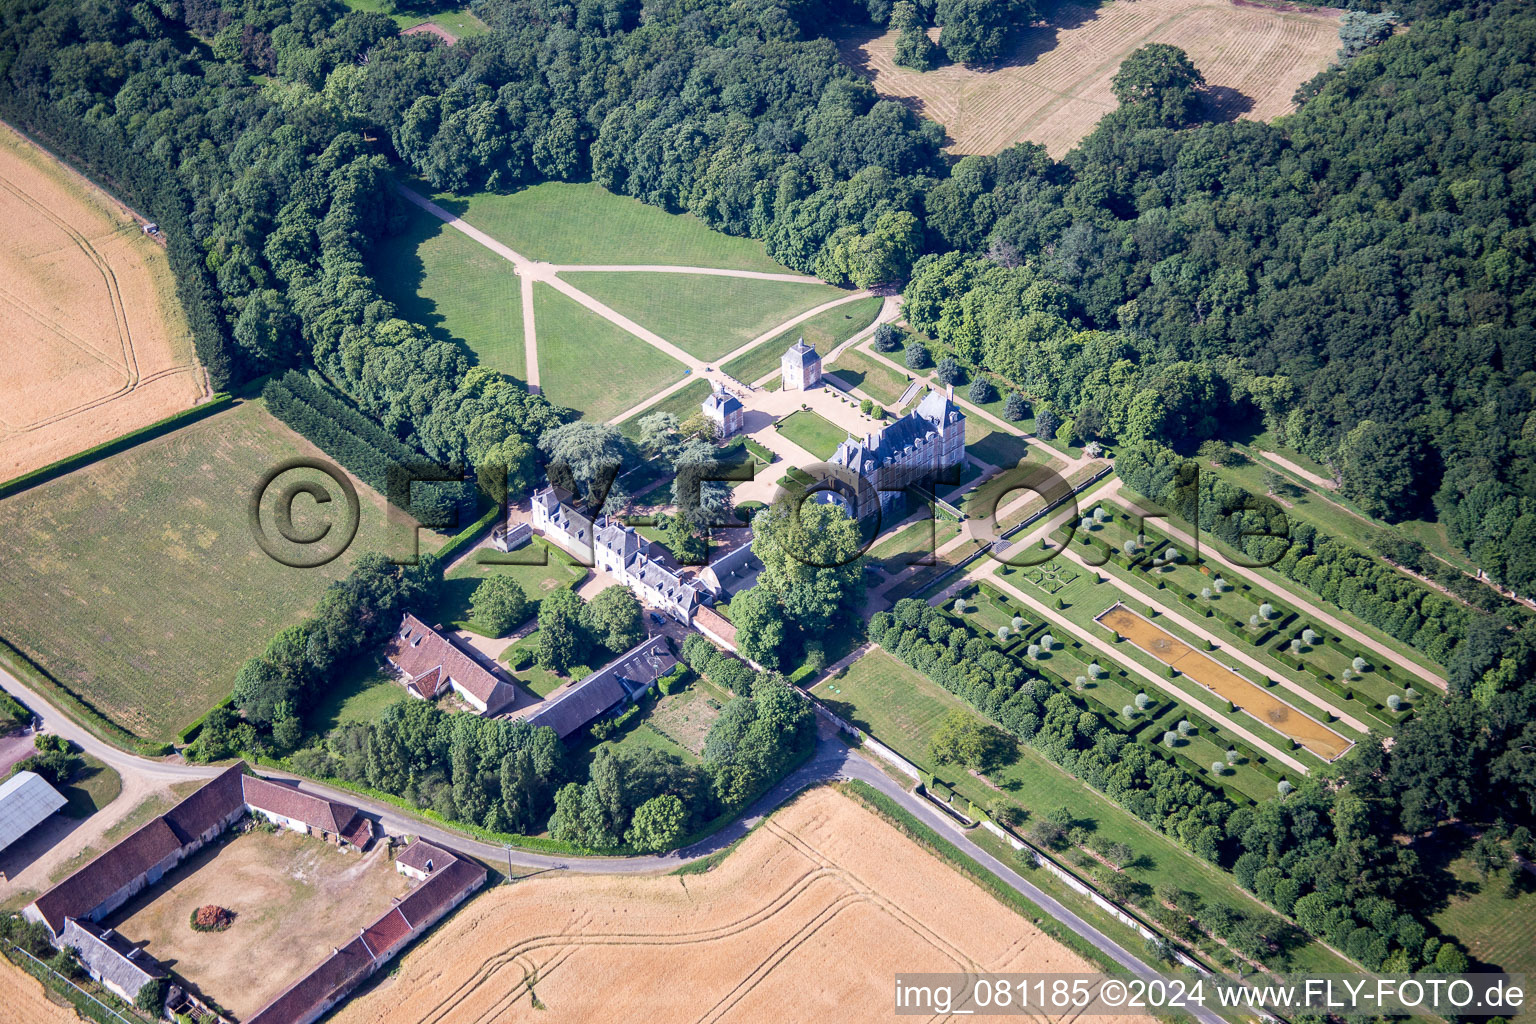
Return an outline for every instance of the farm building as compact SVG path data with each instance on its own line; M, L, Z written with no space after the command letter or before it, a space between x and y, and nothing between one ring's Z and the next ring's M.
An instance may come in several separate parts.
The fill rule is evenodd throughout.
M670 672L678 664L661 638L648 638L605 667L568 688L565 692L542 704L526 719L531 726L547 726L553 728L561 739L568 737L613 708L636 699L658 679Z
M344 999L350 992L486 883L486 868L445 848L433 847L444 860L439 864L435 855L430 875L373 924L361 930L357 937L335 951L305 976L250 1017L245 1024L311 1024ZM426 845L418 841L405 851Z
M451 689L483 715L493 716L512 709L519 697L516 688L456 645L448 638L412 615L406 613L398 632L385 649L386 658L401 677L409 694L420 699L434 699Z
M781 369L784 391L807 390L819 384L822 377L821 359L814 347L807 345L802 337L784 353L781 359Z
M133 1002L144 985L154 980L167 978L168 974L160 962L141 949L133 945L112 929L104 929L95 924L70 918L66 923L61 945L76 950L81 965L91 977L128 1002Z
M21 771L0 786L0 850L4 849L40 824L67 803L66 799L35 772Z
M396 868L398 872L418 881L424 881L434 870L446 866L454 857L442 848L426 841L419 839L402 850L396 858Z
M55 945L59 945L70 920L97 922L148 886L156 883L170 870L246 814L258 814L297 831L318 835L345 848L365 849L374 839L374 823L353 807L316 798L254 776L245 776L245 762L238 762L162 815L158 816L28 905L23 912L28 919L45 924Z

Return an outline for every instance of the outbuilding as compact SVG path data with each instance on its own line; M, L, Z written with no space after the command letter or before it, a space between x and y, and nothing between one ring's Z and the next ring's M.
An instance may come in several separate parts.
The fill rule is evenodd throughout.
M29 771L20 771L0 787L0 850L5 849L67 804L67 800L39 775Z

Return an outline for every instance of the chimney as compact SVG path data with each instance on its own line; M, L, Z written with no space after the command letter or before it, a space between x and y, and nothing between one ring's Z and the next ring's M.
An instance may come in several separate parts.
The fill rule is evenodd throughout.
M946 386L946 398L953 400L954 390L953 383L951 383Z

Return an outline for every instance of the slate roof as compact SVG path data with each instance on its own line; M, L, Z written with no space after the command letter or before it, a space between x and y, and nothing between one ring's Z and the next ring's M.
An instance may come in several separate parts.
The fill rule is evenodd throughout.
M661 638L651 638L642 642L608 665L577 683L552 700L547 701L525 720L532 726L549 726L562 739L572 735L611 707L639 692L675 667L677 662ZM657 665L653 669L650 656L656 657Z
M114 984L131 997L136 996L140 987L152 979L168 977L168 973L157 960L110 929L103 929L92 923L69 918L62 936L64 944L79 951L81 961L94 977Z
M862 439L850 438L841 443L830 460L832 464L845 466L861 475L922 445L933 443L939 439L939 428L948 422L952 412L963 422L962 410L944 393L931 389L913 411ZM871 460L874 465L866 467Z
M154 819L38 898L34 905L53 935L62 935L66 918L84 918L116 893L153 867L181 850L183 843L162 816Z
M796 363L803 367L820 361L820 357L813 346L807 345L801 336L785 353L781 360L794 364Z
M4 849L24 835L66 804L67 800L39 775L29 771L19 771L0 787L0 849Z
M517 700L516 690L458 647L449 639L410 614L405 614L399 631L386 647L386 656L408 679L421 685L427 684L434 669L438 670L486 705L485 714L496 715ZM440 676L437 681L440 690L443 682Z
M712 560L699 574L699 580L715 594L732 593L751 584L763 568L762 563L753 555L750 543L743 543L736 548Z
M707 414L723 419L728 415L743 408L742 404L732 393L718 390L711 393L702 403L703 411Z

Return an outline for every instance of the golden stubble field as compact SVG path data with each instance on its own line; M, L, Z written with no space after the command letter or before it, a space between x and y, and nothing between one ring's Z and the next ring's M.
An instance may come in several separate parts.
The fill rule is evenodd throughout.
M79 1024L80 1019L71 1007L59 1005L51 1001L40 982L4 959L0 957L0 1007L4 1008L7 1020L23 1021L29 1024Z
M905 100L947 128L952 153L967 154L995 153L1021 140L1041 143L1056 158L1073 148L1116 103L1110 82L1126 55L1147 43L1168 43L1185 49L1205 77L1217 116L1269 120L1291 111L1295 89L1331 63L1338 47L1338 18L1328 14L1296 13L1235 5L1229 0L1112 0L1097 7L1065 4L1055 9L1047 21L1016 33L1013 48L994 69L976 70L952 64L921 73L894 65L895 31L870 37L868 32L840 41L845 61L870 77L880 95Z
M710 873L687 876L589 876L553 873L495 889L475 899L407 956L396 974L345 1007L334 1019L340 1024L495 1024L525 1020L551 1024L567 1021L727 1022L893 1020L893 982L896 971L1092 971L1092 967L845 795L820 787L774 815Z
M202 375L195 363L189 329L174 296L174 284L165 254L112 199L92 188L7 127L0 125L0 250L0 347L5 353L0 374L0 479L12 477L148 424L195 404L204 393Z

